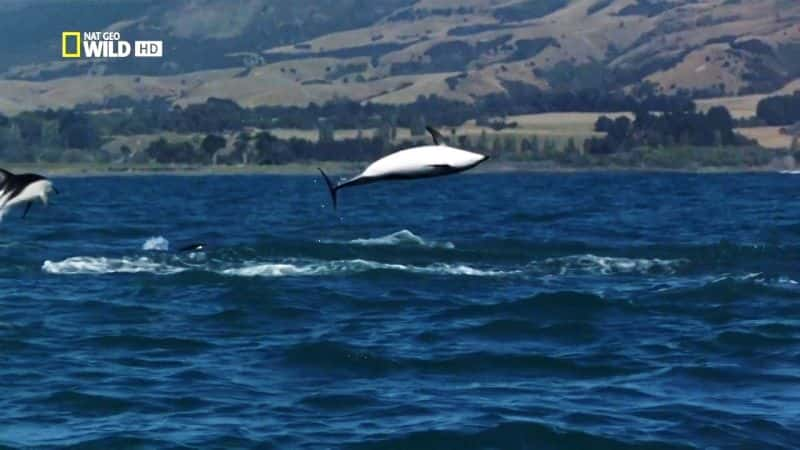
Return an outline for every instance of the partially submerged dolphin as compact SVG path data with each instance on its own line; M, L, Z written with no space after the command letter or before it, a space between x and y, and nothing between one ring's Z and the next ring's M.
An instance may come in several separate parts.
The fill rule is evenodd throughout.
M342 188L373 183L388 180L401 180L423 178L447 175L464 171L470 169L487 160L488 156L447 146L441 134L431 127L426 127L433 139L435 145L420 146L393 153L376 161L367 167L362 173L351 179L337 185L332 182L322 169L318 169L325 180L331 195L334 208L337 208L337 192Z
M34 201L41 200L43 204L47 205L49 193L53 192L58 193L50 180L43 176L36 174L14 174L4 169L0 169L0 211L25 202L26 206L22 217L24 218L27 214Z
M185 245L177 250L180 253L186 253L201 252L206 249L206 243L193 243L191 244Z

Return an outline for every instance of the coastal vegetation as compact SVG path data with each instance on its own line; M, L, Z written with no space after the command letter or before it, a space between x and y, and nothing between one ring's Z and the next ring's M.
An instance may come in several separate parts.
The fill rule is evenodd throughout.
M796 91L791 95L785 95L773 96L762 99L758 104L757 109L757 115L758 119L771 126L780 126L791 125L800 122L800 91Z
M217 166L232 165L278 165L324 161L357 162L370 161L397 149L428 141L425 125L440 127L453 146L486 152L499 161L533 163L548 166L584 168L599 167L674 168L763 166L775 158L790 153L767 151L734 131L736 122L725 107L714 107L703 113L689 97L659 95L642 89L630 94L589 89L560 92L543 92L525 85L508 85L509 95L490 95L470 104L428 96L406 105L387 105L338 100L307 107L242 107L233 101L211 98L204 103L177 107L160 98L140 102L120 96L101 105L83 104L76 108L27 112L10 117L0 116L0 160L7 163L105 164L119 166L148 164ZM535 132L518 119L561 112L566 123L570 114L599 112L593 127L556 133L551 130Z

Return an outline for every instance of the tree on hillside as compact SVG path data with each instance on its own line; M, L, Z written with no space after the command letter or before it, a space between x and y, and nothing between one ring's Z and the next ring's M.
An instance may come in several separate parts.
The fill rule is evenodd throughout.
M492 154L494 155L498 155L502 154L503 150L503 143L501 138L500 135L495 134L492 145Z
M232 130L241 129L244 124L244 119L245 111L236 102L226 99L220 99L211 97L204 104L192 104L187 106L179 116L178 127L184 131L200 132Z
M612 128L608 135L618 143L625 143L631 130L631 121L625 116L621 116L614 120Z
M713 129L722 130L729 130L733 128L735 124L733 118L727 108L723 106L715 106L710 109L707 114L709 124Z
M389 149L392 145L393 139L392 140L393 129L391 125L387 122L383 122L377 131L376 137L381 143L384 151Z
M208 134L203 140L200 146L206 156L208 161L215 165L217 164L217 160L216 156L217 152L225 147L227 142L224 137L212 134Z
M504 151L516 158L520 158L520 144L519 139L515 135L508 134L504 137L504 141L503 148L504 146Z
M599 132L609 133L613 130L614 121L610 118L604 115L599 117L595 124L594 131Z
M753 143L734 132L735 121L727 109L721 106L712 108L706 113L696 111L692 108L687 108L676 102L674 108L658 114L653 114L641 107L635 111L636 119L632 122L623 116L613 120L607 117L599 117L594 128L598 131L607 133L604 139L588 139L584 147L589 152L597 154L609 153L638 146L646 146L653 147L678 145L683 146L728 146L749 145Z
M10 162L28 162L33 160L33 156L24 145L24 141L22 135L18 126L12 122L8 127L0 128L0 149L3 159Z
M609 154L613 152L613 149L609 145L608 139L604 139L596 137L592 137L584 140L584 153L588 154L599 155Z
M397 139L397 124L398 118L396 113L394 112L393 111L389 118L389 122L391 126L391 137L392 141L396 141Z
M796 91L793 95L786 95L769 97L761 100L757 106L757 117L763 120L770 126L777 126L790 125L796 122L800 121L800 91Z
M577 146L574 138L570 137L567 142L564 148L564 152L569 155L577 154L581 152L580 151Z
M260 151L264 151L269 150L270 146L277 142L278 138L272 134L265 131L258 134L255 139L255 147Z
M41 145L46 148L56 148L61 147L61 136L59 132L59 126L57 121L51 120L42 122L41 127Z
M722 106L717 106L710 109L707 114L708 126L714 131L714 145L719 146L730 144L735 140L733 128L735 127L735 122L728 109Z
M318 133L318 143L330 143L335 141L335 131L333 126L330 121L323 118L320 118L317 123Z
M189 142L170 143L166 139L162 137L148 145L145 152L150 158L161 164L173 164L177 163L184 164L191 164L197 162L197 154L193 145Z
M132 151L130 147L126 145L122 145L120 148L120 153L123 159L123 162L126 163L129 161L132 154Z
M285 164L289 162L294 158L300 158L305 151L298 150L297 154L292 154L290 148L293 142L297 142L294 138L288 143L279 139L275 136L268 132L260 132L255 139L255 147L258 161L251 161L251 163L266 164ZM334 141L328 142L317 142L318 148L326 147Z
M539 156L541 152L540 144L538 135L534 135L531 139L530 144L530 151L531 155L535 158Z
M93 126L86 114L82 113L70 112L61 117L59 124L59 132L64 139L64 143L67 148L85 149L94 148L99 144L99 137L97 131Z
M412 119L410 126L410 132L412 136L419 136L424 135L426 131L425 126L426 126L425 119L424 115L417 115Z
M241 164L247 165L249 161L250 142L251 138L249 134L245 132L240 132L237 136L235 143L234 142L235 155L241 158Z
M557 145L555 140L547 137L544 141L543 152L546 157L552 157L556 155L557 151Z
M488 151L489 149L489 145L490 145L488 136L486 130L482 130L478 140L477 147L478 151Z

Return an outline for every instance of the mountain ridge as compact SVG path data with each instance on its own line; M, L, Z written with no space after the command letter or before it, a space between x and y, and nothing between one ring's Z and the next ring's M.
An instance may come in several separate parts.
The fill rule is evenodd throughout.
M446 0L312 0L299 6L287 0L183 0L164 4L149 0L117 0L92 20L67 15L50 30L35 30L27 46L36 46L39 38L45 51L31 53L26 60L10 55L0 78L0 112L97 103L124 96L139 99L165 97L180 105L202 102L210 97L229 98L245 106L270 105L306 105L340 98L387 103L409 103L421 95L434 95L468 103L487 95L507 92L508 83L520 83L546 90L574 90L588 88L607 90L646 89L662 93L687 93L696 97L733 96L776 92L800 76L800 2L785 0L664 0L463 0L456 7ZM165 58L160 61L60 61L54 36L66 29L87 29L81 23L119 31L126 37L165 40ZM21 29L34 6L29 2L17 2L5 23ZM35 6L54 17L65 4L50 0ZM95 0L82 0L74 3L90 10Z

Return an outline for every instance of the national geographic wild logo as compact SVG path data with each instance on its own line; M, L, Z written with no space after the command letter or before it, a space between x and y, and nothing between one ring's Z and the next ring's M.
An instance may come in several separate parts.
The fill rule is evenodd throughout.
M62 35L62 58L126 58L132 56L136 58L158 58L163 57L163 41L137 41L131 42L121 39L120 32L92 32L64 31Z

